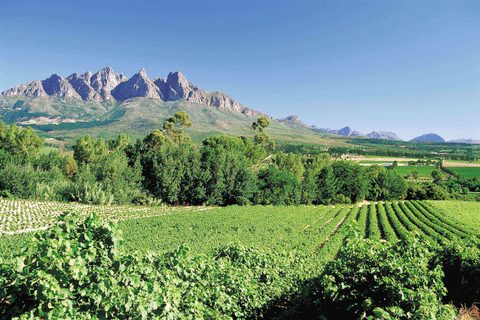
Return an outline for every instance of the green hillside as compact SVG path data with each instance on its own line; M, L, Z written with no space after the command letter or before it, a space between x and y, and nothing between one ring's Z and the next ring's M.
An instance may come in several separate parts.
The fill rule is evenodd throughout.
M83 101L71 98L43 97L34 98L22 97L0 97L0 113L6 123L16 123L23 126L29 125L38 131L41 136L72 142L76 137L87 134L108 139L114 137L123 132L135 139L144 136L156 128L160 128L164 120L179 111L184 110L190 115L193 126L185 132L191 135L194 141L198 142L211 135L220 134L254 136L251 125L257 118L226 109L220 109L201 104L181 100L165 102L159 99L139 98L134 98L123 101L110 100L105 102L91 101ZM268 132L274 140L305 142L326 145L342 145L351 138L341 138L316 131L297 120L282 122L272 119Z

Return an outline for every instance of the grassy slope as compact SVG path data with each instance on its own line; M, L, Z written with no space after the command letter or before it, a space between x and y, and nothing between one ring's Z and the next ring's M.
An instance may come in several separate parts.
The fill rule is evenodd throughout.
M416 167L416 169L419 177L431 177L431 173L434 169L438 169L434 166L399 166L394 169L402 176L406 175L410 172L414 171Z
M19 99L15 98L0 98L0 111L4 116L6 122L18 122L32 116L61 116L65 118L81 120L86 122L66 123L58 125L38 126L32 126L41 131L42 136L73 142L76 137L87 134L108 139L114 137L123 131L134 139L142 137L156 128L161 128L164 120L172 116L175 112L183 110L190 114L193 126L185 132L193 137L194 142L199 142L208 136L218 134L253 136L254 133L250 125L258 118L247 116L237 112L219 109L200 104L192 103L183 100L164 102L160 100L144 98L134 98L121 102L113 101L100 103L95 101L86 102L74 99L61 99L52 97L32 98L20 98L24 100L23 106L13 111L13 107ZM271 120L271 124L267 131L274 140L305 142L327 145L345 145L350 138L344 138L327 134L319 133L297 123L289 123L283 124L275 120Z

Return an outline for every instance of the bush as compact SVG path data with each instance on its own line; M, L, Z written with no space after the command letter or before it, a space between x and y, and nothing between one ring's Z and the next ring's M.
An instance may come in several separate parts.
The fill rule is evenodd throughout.
M441 305L441 299L446 293L446 289L442 281L444 274L440 266L433 266L429 263L433 255L427 245L415 239L408 241L403 240L396 243L382 243L378 241L364 240L357 238L352 238L340 251L337 259L328 263L322 276L318 283L316 305L322 314L335 315L335 318L349 319L373 316L384 319L455 319L454 307L447 305Z
M232 246L220 249L212 256L196 255L184 246L165 254L125 255L121 249L121 232L111 223L103 222L94 215L83 218L76 215L64 215L58 220L59 224L43 234L36 234L31 245L24 249L23 254L5 262L0 261L0 313L3 318L20 317L24 319L38 318L47 319L250 319L262 318L262 312L272 306L277 298L297 291L308 262L303 255L292 253L267 253L260 250L238 246Z

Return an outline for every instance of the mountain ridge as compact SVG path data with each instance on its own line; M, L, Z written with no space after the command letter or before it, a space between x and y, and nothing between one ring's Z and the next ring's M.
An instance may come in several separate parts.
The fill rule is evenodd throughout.
M205 104L209 106L221 109L226 109L252 116L262 116L266 114L243 106L228 95L218 91L210 92L204 90L189 82L180 71L170 72L166 78L148 78L146 71L142 68L129 79L122 74L118 74L110 67L106 67L93 74L89 71L79 75L75 73L65 78L55 73L43 80L35 80L3 91L0 96L5 97L23 96L28 97L45 97L49 96L65 98L72 98L85 101L97 101L102 102L110 100L124 101L136 97L159 99L163 101L175 101L181 99L191 102Z

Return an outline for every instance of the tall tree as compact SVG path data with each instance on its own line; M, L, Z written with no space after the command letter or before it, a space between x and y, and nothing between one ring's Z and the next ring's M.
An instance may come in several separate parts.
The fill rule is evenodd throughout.
M261 146L266 148L267 152L273 152L275 149L275 142L272 140L270 140L270 136L264 132L265 128L267 128L270 124L270 122L266 116L263 116L259 118L258 117L257 121L252 123L252 127L255 132L259 131L257 132L259 133L254 136L254 139L255 143Z

